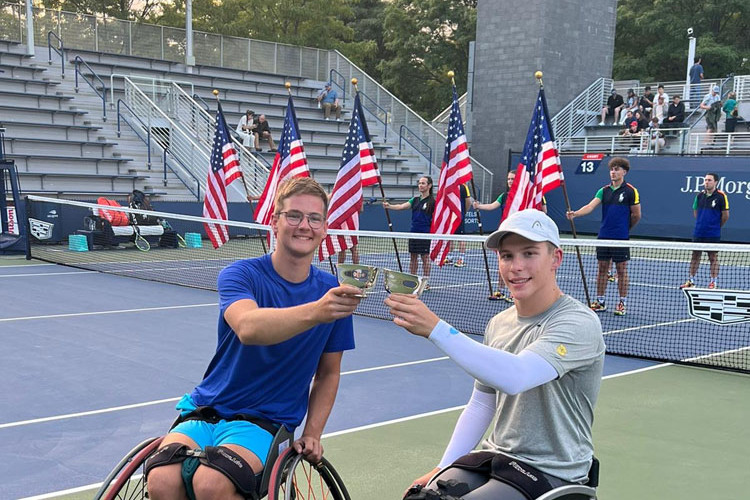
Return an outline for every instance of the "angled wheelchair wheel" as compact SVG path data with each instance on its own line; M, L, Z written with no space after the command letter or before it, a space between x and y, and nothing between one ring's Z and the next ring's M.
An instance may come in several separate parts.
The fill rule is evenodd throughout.
M319 464L314 465L304 460L303 456L290 447L281 454L274 465L271 474L268 495L268 500L300 500L317 499L350 500L350 496L340 476L330 463L324 457Z
M104 481L95 495L93 500L142 500L147 498L146 481L143 471L143 466L146 460L153 452L157 450L162 441L163 437L147 439L136 446L117 464Z

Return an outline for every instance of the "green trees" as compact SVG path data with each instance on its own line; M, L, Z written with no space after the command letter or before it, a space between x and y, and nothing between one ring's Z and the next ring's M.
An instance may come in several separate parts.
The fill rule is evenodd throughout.
M730 73L750 73L750 63L743 62L743 58L750 58L750 3L746 0L705 0L698 2L687 0L619 0L617 10L617 22L613 73L615 79L667 80L681 80L685 78L688 45L687 28L692 27L697 40L696 54L702 56L706 79L723 77Z

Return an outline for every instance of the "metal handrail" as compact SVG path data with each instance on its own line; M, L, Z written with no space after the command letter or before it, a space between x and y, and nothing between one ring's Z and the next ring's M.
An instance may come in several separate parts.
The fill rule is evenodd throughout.
M75 92L78 93L79 89L78 81L79 73L84 81L89 84L89 85L102 100L103 121L107 121L106 110L106 96L107 88L104 82L88 64L77 54L74 60L75 72ZM102 87L101 93L96 87L93 82L88 79L84 74L80 72L80 65L83 64L100 83Z
M565 137L578 136L590 121L592 116L597 119L605 102L605 96L609 94L613 84L613 80L606 78L599 78L592 83L551 118L552 128L556 137L559 135Z
M385 118L381 119L377 114L372 112L368 108L363 106L363 108L371 114L378 121L383 124L384 128L384 142L387 141L388 121L388 111L379 105L365 93L359 90L359 94L381 111L384 114Z
M332 68L329 72L329 82L334 84L342 90L342 103L345 103L346 99L346 79L341 73L336 70ZM338 83L337 81L334 81L333 76L335 74L342 78L343 83L344 81L343 85Z
M207 112L210 112L210 108L208 104L201 96L196 93L193 93L192 96L193 99L202 104Z
M429 168L428 175L432 176L432 168L433 164L432 160L433 152L431 147L423 140L405 125L401 125L399 129L399 149L398 151L401 155L402 147L401 149L402 140L411 146L416 152L424 157L428 162ZM408 130L416 139L426 146L429 151L429 157L423 153L409 141L409 139L403 136L403 131L404 129Z
M48 31L47 35L48 49L48 62L51 66L52 62L52 53L53 49L61 58L61 76L64 80L65 76L65 67L64 46L63 41L57 34L52 31ZM59 47L53 47L51 39L53 36L58 42Z
M114 107L115 100L114 95L115 87L114 78L123 79L127 78L133 81L141 81L150 83L154 90L158 85L168 86L174 83L190 87L191 94L194 90L194 85L192 82L181 80L170 80L144 76L113 73L109 76L110 82L110 101ZM152 92L153 97L156 92Z
M723 149L723 154L728 155L735 154L742 155L746 155L750 153L750 132L733 132L729 133L725 132L718 132L714 133L694 133L690 134L688 150L688 154L701 154L702 150L705 148L712 152L717 152L717 146Z
M117 137L121 137L120 117L126 123L141 141L145 142L147 146L147 162L148 170L151 170L152 163L151 160L151 127L148 127L127 104L122 99L118 99L116 107L117 109ZM191 188L173 168L168 165L166 149L162 147L163 151L164 181L166 184L167 167L194 196L200 201L200 181L187 169L183 165L183 169L192 177L196 184L197 188L197 192ZM120 106L124 106L146 131L147 137L145 141L136 127L131 124L125 115L121 113Z

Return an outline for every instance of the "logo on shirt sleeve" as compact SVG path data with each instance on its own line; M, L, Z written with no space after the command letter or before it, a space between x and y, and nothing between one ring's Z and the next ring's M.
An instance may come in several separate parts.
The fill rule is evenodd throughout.
M561 344L557 346L556 351L558 355L562 357L566 356L567 352L567 348L562 344Z

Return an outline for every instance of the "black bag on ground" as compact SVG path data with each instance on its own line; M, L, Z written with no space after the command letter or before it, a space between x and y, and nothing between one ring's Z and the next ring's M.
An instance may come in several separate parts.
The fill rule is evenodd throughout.
M135 189L128 197L129 205L130 208L141 210L153 210L146 194L139 190ZM137 225L159 225L159 220L157 217L143 214L130 214L131 222Z

